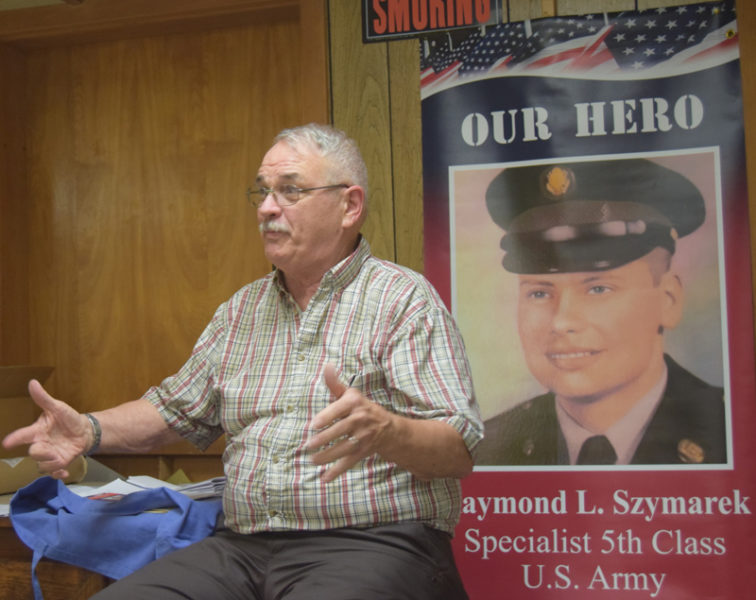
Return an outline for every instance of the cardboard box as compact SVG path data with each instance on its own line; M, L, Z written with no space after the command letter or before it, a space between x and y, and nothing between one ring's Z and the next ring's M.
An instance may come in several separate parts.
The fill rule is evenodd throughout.
M32 424L37 418L41 411L29 396L27 387L29 379L36 379L42 383L48 378L53 369L52 367L18 366L0 366L0 440L15 429ZM36 463L26 456L27 446L20 446L6 450L0 446L0 494L10 493L26 485L40 476ZM85 457L78 457L69 467L70 477L65 481L69 482L81 480L87 472Z
M53 370L53 367L21 366L0 366L0 440L15 429L32 424L37 418L41 412L29 396L27 387L29 380L36 379L42 383L47 379ZM0 446L0 458L18 457L26 454L26 447L19 447L6 450Z

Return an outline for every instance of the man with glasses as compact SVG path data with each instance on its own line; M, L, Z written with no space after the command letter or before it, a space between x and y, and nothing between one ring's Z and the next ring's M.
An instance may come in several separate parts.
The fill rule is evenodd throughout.
M145 452L183 437L204 449L223 434L227 440L224 463L227 482L224 494L225 527L210 538L160 559L99 593L96 598L204 598L453 599L466 597L448 543L460 513L460 479L472 470L471 453L483 436L467 361L457 327L434 290L420 274L372 256L360 229L366 217L367 170L355 142L331 127L312 124L280 132L263 160L248 196L256 208L266 256L275 267L271 274L242 288L218 309L183 368L138 400L93 414L81 415L33 382L29 391L44 413L37 423L8 435L5 447L26 443L41 470L61 478L76 455L94 452Z

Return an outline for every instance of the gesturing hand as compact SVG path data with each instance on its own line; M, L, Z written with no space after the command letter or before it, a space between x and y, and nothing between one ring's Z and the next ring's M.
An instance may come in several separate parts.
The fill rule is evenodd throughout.
M29 443L29 456L38 463L38 467L41 473L47 473L56 478L64 478L68 476L67 466L78 456L85 452L91 440L91 428L86 418L64 402L55 399L49 395L38 381L32 380L29 384L29 392L34 402L42 409L42 413L33 424L16 430L5 437L2 444L5 449Z
M325 366L324 381L336 400L315 416L312 426L316 434L307 443L308 450L313 450L312 463L319 465L332 464L323 475L323 481L330 482L367 456L379 452L390 436L394 415L377 404L370 401L355 388L347 387L339 378L334 367L329 364Z

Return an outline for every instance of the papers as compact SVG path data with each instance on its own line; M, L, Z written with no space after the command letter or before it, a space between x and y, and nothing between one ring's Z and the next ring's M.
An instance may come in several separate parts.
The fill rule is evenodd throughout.
M194 499L211 498L221 497L225 488L226 480L225 476L220 476L196 483L184 484L177 487L177 490L189 496Z
M173 484L147 476L136 476L127 478L126 483L145 489L157 487L166 487L185 494L194 499L219 497L223 494L226 478L221 476L195 483Z
M83 497L119 497L136 491L161 487L166 487L185 494L194 499L213 498L221 496L225 485L225 477L217 477L196 483L174 484L148 476L133 476L126 479L118 479L97 487L79 484L68 486L71 491Z
M115 499L136 491L160 487L166 487L185 494L195 500L199 499L216 498L222 496L225 485L225 477L217 477L195 483L174 484L148 476L133 476L126 479L117 478L105 484L92 482L88 483L68 484L68 488L79 496L91 498L96 497L105 500L109 498ZM8 517L10 513L10 502L13 494L0 495L0 517Z
M0 517L8 517L10 514L10 502L13 494L4 494L0 496Z

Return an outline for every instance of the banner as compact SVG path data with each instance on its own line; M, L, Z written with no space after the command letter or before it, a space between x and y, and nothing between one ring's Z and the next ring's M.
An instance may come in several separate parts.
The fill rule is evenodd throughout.
M496 24L502 21L502 0L362 0L363 41L367 43L412 37L433 31L446 31L478 25Z
M421 39L421 69L426 273L454 313L466 342L486 432L474 473L463 482L463 515L454 540L455 553L471 600L574 598L746 598L756 589L756 482L753 311L737 23L734 2L710 2L664 9L546 19L469 29Z

